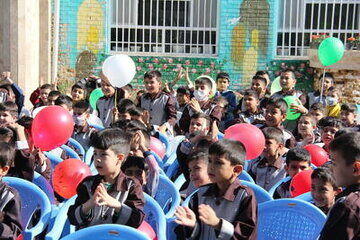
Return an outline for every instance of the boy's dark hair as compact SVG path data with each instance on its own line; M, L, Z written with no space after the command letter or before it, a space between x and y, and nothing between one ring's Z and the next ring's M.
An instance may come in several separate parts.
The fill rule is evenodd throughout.
M118 110L120 114L121 112L122 114L126 113L131 109L135 108L137 106L129 99L123 99L119 102L118 106Z
M70 97L66 95L62 95L58 97L55 101L55 105L65 105L70 108L72 107L73 103L71 97Z
M199 112L194 113L190 118L190 122L193 119L198 119L203 118L205 119L207 124L209 125L207 126L210 126L211 120L210 116L209 116L206 114Z
M14 160L15 155L15 151L13 146L12 146L8 143L4 142L0 142L0 166L3 167L7 166L11 166Z
M123 87L121 88L127 91L129 91L133 90L133 86L130 84L128 84Z
M51 89L52 91L53 87L51 84L44 84L40 86L40 88L41 90L46 89Z
M191 95L190 89L189 88L184 86L180 86L179 88L178 86L177 93L179 94L183 94L189 96Z
M137 107L129 109L128 113L132 116L139 116L139 117L143 114L145 110L143 108L139 107Z
M355 132L355 131L354 129L349 127L350 128L344 128L340 130L335 133L334 138L336 138L344 134L351 133Z
M86 86L87 85L81 82L78 82L76 83L72 86L71 91L74 91L74 89L81 89L85 92L84 93L86 99L88 95L88 87Z
M322 80L323 77L331 79L334 84L334 77L331 73L327 72L324 74L326 76L321 75L319 79L319 81Z
M131 120L129 119L121 119L111 124L111 128L116 128L121 129L125 131L126 129L127 123L128 125Z
M228 160L230 161L231 165L240 165L244 166L246 155L246 151L244 146L241 142L233 140L227 139L222 139L210 145L209 151L209 155L222 156L223 156Z
M28 116L24 116L18 120L17 123L22 126L26 129L31 129L31 125L32 125L33 118Z
M342 104L341 107L341 111L349 112L352 113L356 114L357 112L357 106L354 104Z
M311 156L309 152L306 149L298 147L296 147L289 150L286 155L286 165L289 165L292 161L301 162L307 162L309 165L310 167L311 161Z
M252 80L258 80L262 82L263 82L266 86L267 82L266 78L259 76L261 75L256 75L254 76L253 76Z
M147 78L151 79L155 78L159 81L161 81L162 74L157 70L151 70L153 71L149 71L144 74L144 79Z
M250 98L250 96L255 98L258 99L259 99L259 96L257 92L251 89L247 89L244 93L243 96L246 97L244 96L249 96Z
M314 118L311 114L308 113L308 114L301 115L299 119L300 121L301 118L305 118L306 117L311 119L311 122L313 126L316 126L316 122Z
M105 129L98 132L95 132L91 137L90 141L90 145L95 148L103 150L111 149L115 154L124 154L126 158L130 151L130 139L129 135L120 129L112 128L108 128L110 129Z
M291 69L285 69L285 70L281 72L283 73L291 73L291 77L294 79L296 79L296 76L293 70Z
M340 129L343 128L343 124L341 120L333 117L325 117L321 119L320 119L318 123L318 127L324 129L322 128L329 127L335 127Z
M265 139L273 139L277 142L280 143L285 144L285 142L284 135L282 130L276 127L267 127L263 129L262 130L262 131L264 135Z
M329 167L325 167L321 166L313 170L313 171L311 175L311 179L318 179L324 182L325 183L330 183L335 190L337 187L334 177L330 168Z
M49 97L58 97L62 95L60 91L54 90L50 92L48 96Z
M205 158L204 159L207 163L208 159L208 149L200 148L199 149L195 149L190 153L188 158L186 160L187 165L189 165L190 162L198 160L201 158Z
M230 81L230 77L228 73L224 72L221 72L217 74L216 81L218 81L218 79L223 78L227 79L229 83Z
M90 111L90 105L88 101L84 100L79 100L81 101L78 101L73 104L73 108L76 108L81 109L85 111Z
M143 157L133 156L128 156L125 162L122 164L121 169L124 173L125 171L125 170L131 167L137 167L142 170L146 172L145 173L149 170L149 167L146 161Z
M335 151L339 152L347 165L353 164L354 162L359 161L360 161L360 133L358 132L353 132L351 133L347 133L340 136L336 138L334 138L333 142L332 140L329 146L330 151Z
M210 78L203 76L204 77L200 77L195 80L195 84L204 84L204 85L209 87L211 91L213 85L212 80L211 82Z
M316 111L319 110L323 112L324 114L324 109L325 111L323 104L321 103L315 103L311 105L310 110Z
M269 73L266 71L264 70L260 70L256 72L255 75L256 76L268 75L269 77Z
M10 138L9 144L14 147L15 146L15 142L17 138L17 134L16 134L15 130L9 127L0 127L0 135L6 137Z
M7 112L7 111L14 117L18 117L18 105L17 107L16 103L9 101L7 101L3 103L0 103L0 112Z
M286 114L288 109L288 105L287 104L283 99L277 98L270 98L267 104L267 106L273 106L275 108L281 109L280 110L282 114Z

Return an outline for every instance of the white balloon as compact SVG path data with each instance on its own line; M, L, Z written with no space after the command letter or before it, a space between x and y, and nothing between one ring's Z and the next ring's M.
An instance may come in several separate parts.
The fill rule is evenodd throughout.
M120 88L126 85L131 82L134 77L136 73L136 67L134 62L129 56L121 54L117 55L114 55L107 58L104 62L102 68L103 73L109 80L110 84L114 87Z

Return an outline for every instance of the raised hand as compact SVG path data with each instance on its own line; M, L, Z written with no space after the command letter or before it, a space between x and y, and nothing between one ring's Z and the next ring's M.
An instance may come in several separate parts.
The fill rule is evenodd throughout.
M199 218L203 223L217 229L221 228L220 227L220 220L217 216L215 212L210 206L205 204L201 204L198 209L199 213Z
M175 222L178 224L189 227L194 228L196 223L196 218L195 214L192 210L187 207L184 207L181 206L177 207L175 214L176 217Z

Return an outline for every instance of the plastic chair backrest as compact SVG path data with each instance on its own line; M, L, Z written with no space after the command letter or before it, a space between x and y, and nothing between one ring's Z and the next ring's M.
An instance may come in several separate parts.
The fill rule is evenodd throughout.
M154 198L159 204L163 210L165 214L166 218L167 218L171 217L174 213L176 209L176 207L180 205L181 198L179 192L176 188L174 184L165 176L161 175L159 175L159 182L158 189L156 193Z
M251 176L244 170L242 172L238 177L238 179L245 181L246 181L250 182L255 183L255 182Z
M126 226L117 224L101 224L103 225L98 225L85 228L77 231L69 235L65 236L62 240L87 240L91 239L102 240L149 240L149 238L143 233L131 227Z
M198 192L198 189L196 189L196 190L186 197L186 198L181 205L181 206L188 207L189 205L189 203L193 195L197 192Z
M311 204L300 200L292 199L277 199L279 200L269 201L259 205L258 228L258 239L261 240L277 239L308 240L312 240L317 239L327 217L317 208Z
M78 155L84 157L85 155L85 150L81 144L79 142L72 138L71 137L68 141L68 144L74 148L75 148L78 153Z
M224 134L220 132L219 132L217 136L218 140L220 140L224 138Z
M103 130L104 128L105 130L105 127L98 125L94 123L89 123L89 126L99 131Z
M250 187L253 191L258 204L268 201L274 200L273 199L266 190L262 188L254 183L253 183L246 181L241 181L241 184Z
M179 166L179 162L178 164L177 158L166 170L166 175L170 178L171 178L178 172Z
M56 202L55 200L54 191L50 183L40 174L36 172L34 172L34 174L33 183L39 187L47 196L51 203L51 204L55 204Z
M152 197L145 193L144 194L146 203L145 204L144 208L144 212L146 216L145 219L147 223L151 225L155 232L158 240L166 240L166 219L164 214L163 211L160 206Z
M174 184L177 190L179 191L182 186L186 181L184 174L181 174L181 176L180 174L174 182Z
M57 240L61 238L63 236L65 236L74 232L75 232L75 226L71 225L69 221L68 220L67 213L70 206L74 204L77 197L77 195L76 195L66 201L60 208L51 227L48 231L45 237L46 240ZM67 229L67 232L65 232L65 229Z
M94 154L94 148L92 147L90 147L85 154L85 160L84 158L85 163L89 166L91 166L93 154Z
M313 198L311 194L311 192L307 192L307 193L302 194L294 198L295 199L302 200L306 202L312 203L313 202Z
M169 140L167 136L160 132L156 132L155 136L158 136L158 139L165 145L166 151L166 155L170 154L169 150L170 152L171 148L170 150L170 144Z
M163 169L168 170L166 169L174 163L175 160L176 162L177 156L176 151L172 153L166 160L167 161L163 161Z
M68 146L66 145L62 145L60 148L64 150L69 158L73 158L78 159L82 160L81 159L79 155L77 154L75 150L74 150Z
M279 181L272 187L270 187L272 188L268 190L270 191L268 191L271 197L272 196L273 198L276 188L278 187L283 183L288 181L292 178L289 176L287 177L286 177Z
M158 164L160 168L163 168L163 162L160 156L154 152L152 151L150 151L150 154L153 155Z
M21 205L21 221L24 228L22 235L25 240L32 239L39 234L45 229L50 218L51 210L51 204L48 198L44 192L38 187L34 184L28 181L19 178L13 177L4 177L3 180L5 182L10 186L16 189L20 195ZM30 228L28 226L32 218L34 212L39 209L40 211L40 217L38 223L34 226Z
M44 153L49 160L50 160L52 169L53 169L57 166L56 165L63 161L63 159L49 152L44 152Z

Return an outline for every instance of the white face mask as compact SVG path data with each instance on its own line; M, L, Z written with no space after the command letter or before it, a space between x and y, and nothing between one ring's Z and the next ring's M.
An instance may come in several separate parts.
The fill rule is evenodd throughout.
M84 126L86 122L86 118L85 115L81 115L79 116L73 115L73 118L75 125L80 126Z
M327 97L326 100L327 105L330 106L335 106L338 102L338 100L336 98L332 97Z
M196 100L200 101L204 101L208 100L209 96L209 92L208 91L200 90L195 90L193 94Z

